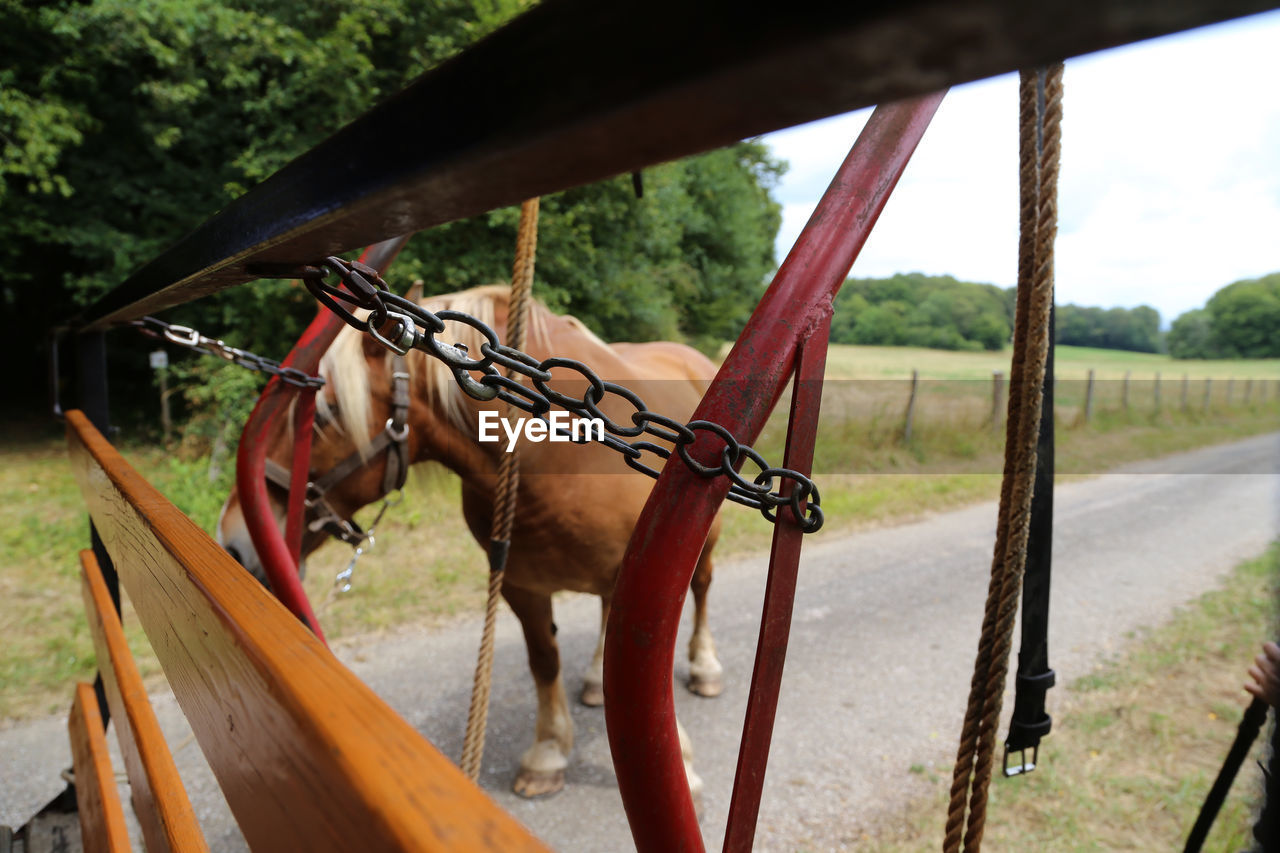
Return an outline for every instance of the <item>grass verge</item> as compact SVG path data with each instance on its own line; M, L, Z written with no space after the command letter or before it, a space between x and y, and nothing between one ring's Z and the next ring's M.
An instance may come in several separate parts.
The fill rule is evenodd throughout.
M1122 655L1050 696L1054 732L1041 744L1039 768L1024 777L993 779L984 839L987 850L1089 851L1181 849L1233 739L1249 696L1242 690L1247 667L1264 639L1276 636L1276 603L1280 588L1280 542L1262 556L1239 565L1221 587L1180 610L1168 623L1137 638ZM934 790L863 841L866 849L890 851L937 850L942 842L951 768L916 766L909 771L926 777ZM1263 778L1255 761L1262 756L1265 732L1242 769L1204 847L1207 852L1248 849Z

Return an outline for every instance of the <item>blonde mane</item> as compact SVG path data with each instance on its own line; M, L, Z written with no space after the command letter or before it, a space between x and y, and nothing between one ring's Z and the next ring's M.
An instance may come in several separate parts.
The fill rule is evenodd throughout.
M363 333L349 326L343 328L320 362L320 372L335 396L336 414L323 393L317 397L318 413L351 439L361 454L366 453L376 426L372 423L371 390L363 348ZM466 416L466 397L446 364L433 356L414 350L406 356L413 396L440 410L449 422L461 428L469 428ZM419 304L434 312L450 310L471 315L490 327L494 325L497 304L506 305L510 298L510 287L504 284L492 284L423 299ZM548 327L549 309L535 299L530 307L525 349L548 353L551 345ZM446 329L437 338L447 343L464 345L473 358L478 358L484 338L472 326L446 320ZM561 316L571 327L601 347L609 346L574 316Z
M326 382L326 390L317 395L317 428L323 420L332 423L340 434L349 435L362 457L366 454L370 444L372 427L371 420L372 414L369 378L363 355L363 333L349 326L344 326L321 359L319 372ZM334 392L336 409L336 414L328 399L328 390Z

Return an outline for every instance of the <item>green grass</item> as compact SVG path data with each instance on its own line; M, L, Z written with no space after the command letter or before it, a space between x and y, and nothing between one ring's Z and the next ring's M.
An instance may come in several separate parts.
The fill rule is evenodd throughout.
M827 525L817 538L833 537L861 527L911 519L998 495L1004 431L990 425L991 365L1007 364L1008 354L956 353L901 348L834 346L829 364L830 383L824 398L813 477L821 489ZM81 609L76 552L87 544L87 522L59 438L21 439L11 431L0 439L0 637L0 720L64 708L73 679L91 677L95 664ZM377 547L360 561L351 593L334 595L331 580L349 561L350 550L334 542L311 557L306 587L331 638L346 637L444 618L482 606L485 584L484 559L461 521L458 480L445 472L414 470L403 505L389 513L380 528ZM1058 464L1064 475L1097 473L1125 462L1234 439L1275 428L1280 419L1280 402L1255 396L1247 407L1239 388L1231 406L1216 401L1208 410L1140 407L1135 386L1128 411L1100 399L1090 424L1081 424L1077 401L1058 405ZM125 442L125 458L203 528L211 531L230 482L229 461L211 479L208 460ZM772 531L758 513L732 504L725 511L720 556L767 549ZM867 375L904 376L915 365L923 374L912 442L901 440L907 387L902 381L838 381ZM755 445L775 464L782 462L786 408L785 402ZM1214 375L1280 375L1280 362L1214 362ZM1160 357L1059 348L1060 364L1099 353L1118 365ZM126 612L126 629L145 673L157 671L142 634ZM377 509L369 506L357 518L367 524Z
M832 345L828 357L828 377L838 379L873 379L909 377L912 368L933 379L990 379L992 371L1001 370L1008 374L1011 351L993 352L957 352L910 347L895 347ZM1137 377L1149 378L1159 371L1164 379L1173 380L1187 373L1192 379L1236 377L1280 379L1280 359L1244 360L1178 360L1164 355L1059 345L1055 348L1056 370L1061 379L1084 379L1092 368L1099 379L1120 379L1127 370Z
M1280 591L1280 547L1278 543L1262 556L1239 565L1221 587L1182 609L1166 624L1142 636L1119 657L1069 685L1062 695L1050 694L1054 731L1042 744L1039 765L1031 775L993 781L983 844L990 850L1093 851L1127 849L1180 850L1234 737L1249 697L1242 689L1247 667L1263 640L1277 635L1275 600ZM915 851L936 850L942 841L951 772L947 766L932 776L933 793L904 809L901 821L887 822L868 839L867 850ZM1246 761L1203 849L1210 851L1234 851L1248 847L1255 811L1261 795L1261 775L1254 760ZM1259 738L1252 758L1261 758L1264 738Z

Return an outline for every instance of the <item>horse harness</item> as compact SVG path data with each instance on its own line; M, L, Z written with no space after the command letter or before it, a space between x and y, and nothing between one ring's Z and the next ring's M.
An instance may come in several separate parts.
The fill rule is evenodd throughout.
M317 518L308 524L310 531L322 530L357 549L370 537L352 518L343 518L326 499L326 493L381 453L385 453L386 463L382 484L382 494L388 495L403 488L409 469L408 420L410 404L409 375L405 358L395 353L392 365L392 412L383 429L373 438L366 452L354 451L326 473L318 476L312 470L306 489L305 506L316 512ZM268 458L264 469L268 482L288 491L290 487L290 470Z

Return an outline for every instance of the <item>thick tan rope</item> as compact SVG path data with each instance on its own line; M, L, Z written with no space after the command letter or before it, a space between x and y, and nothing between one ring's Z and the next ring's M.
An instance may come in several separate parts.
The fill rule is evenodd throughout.
M510 540L515 514L519 481L519 452L513 449L501 457L498 482L495 498L490 543L502 543L503 553L490 555L489 587L482 637L477 662L460 767L473 780L478 780L484 747L490 698L496 617L506 563L505 549ZM523 351L536 255L539 199L535 198L522 203L517 235L517 243L507 321L507 345ZM508 403L507 417L513 416L518 409Z
M1006 443L1005 468L989 591L971 690L954 771L944 848L949 853L960 849L962 825L965 853L980 849L1011 642L1026 555L1045 367L1049 344L1049 315L1053 299L1053 247L1055 235L1062 90L1062 64L1057 64L1046 73L1044 117L1038 116L1036 74L1025 72L1021 75L1020 112L1021 234L1019 248L1019 281ZM1037 164L1037 127L1043 128L1043 142Z

